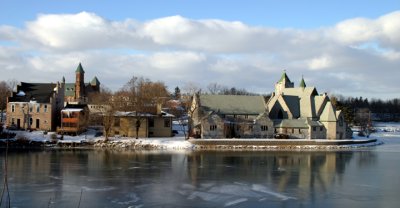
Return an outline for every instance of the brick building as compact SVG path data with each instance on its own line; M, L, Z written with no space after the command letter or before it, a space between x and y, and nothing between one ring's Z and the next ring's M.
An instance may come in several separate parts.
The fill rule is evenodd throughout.
M7 116L6 127L13 127L19 129L29 129L50 131L54 131L60 122L60 112L63 107L64 101L64 89L65 83L56 82L56 84L52 83L29 83L21 82L17 87L16 92L13 92L12 96L7 98Z

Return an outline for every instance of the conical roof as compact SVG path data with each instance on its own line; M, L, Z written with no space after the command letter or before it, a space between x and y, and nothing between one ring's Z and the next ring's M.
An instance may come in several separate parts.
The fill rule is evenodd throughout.
M285 69L279 81L277 82L283 82L281 81L285 80L290 83L290 79L288 77L286 73L286 71Z
M75 72L78 73L85 73L81 64L80 62Z
M300 85L298 85L302 88L305 88L306 86L303 76L300 82Z

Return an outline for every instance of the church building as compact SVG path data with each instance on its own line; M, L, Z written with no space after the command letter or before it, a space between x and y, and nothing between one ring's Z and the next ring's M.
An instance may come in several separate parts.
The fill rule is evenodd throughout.
M316 87L307 87L303 77L296 88L284 71L282 76L275 85L275 90L268 99L264 97L260 96L228 95L195 95L193 101L191 109L192 113L191 119L193 127L191 133L194 137L209 138L279 138L302 139L342 139L351 138L351 130L349 131L342 112L335 109L326 93L318 94Z
M90 94L97 92L100 92L100 83L97 77L95 76L89 83L85 83L84 77L85 73L81 64L80 62L75 72L76 76L75 83L66 83L65 86L65 97L64 101L67 103L74 104L81 104L86 103L90 100L89 99Z

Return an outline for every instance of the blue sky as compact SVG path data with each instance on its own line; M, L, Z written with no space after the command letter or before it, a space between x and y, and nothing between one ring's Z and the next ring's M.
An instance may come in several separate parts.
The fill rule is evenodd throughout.
M399 97L400 84L397 80L400 74L400 3L396 1L297 1L213 1L209 0L197 1L151 1L44 0L40 1L12 0L0 0L0 72L3 80L13 79L29 82L47 82L60 79L64 75L68 82L73 82L75 69L80 61L86 71L87 81L96 75L104 85L116 91L133 75L164 81L172 90L177 86L185 88L195 85L206 91L208 84L213 83L241 88L262 93L270 93L284 68L296 86L303 75L308 86L316 86L320 93L325 92L350 96L361 96L371 98L390 98Z
M1 0L0 24L8 24L21 26L27 21L34 19L39 13L49 13L53 14L64 13L77 13L82 11L93 12L105 18L115 20L122 20L127 18L131 18L144 21L167 16L180 15L188 18L201 19L222 19L230 21L241 21L253 25L260 25L284 28L316 28L334 24L339 21L350 18L359 17L375 18L381 15L400 8L400 3L395 0L369 1L361 0L340 1L330 0L326 1L316 0L294 0L290 1L262 0L249 0L243 1L221 0L157 0L135 1L121 1L117 0L111 1L85 0L38 0L34 1L18 0Z

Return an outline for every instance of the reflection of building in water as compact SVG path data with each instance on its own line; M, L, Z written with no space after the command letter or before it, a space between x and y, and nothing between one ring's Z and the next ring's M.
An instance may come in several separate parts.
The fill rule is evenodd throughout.
M352 152L341 153L331 152L326 153L322 152L309 152L305 153L287 152L243 152L238 154L237 152L218 152L211 154L208 152L194 152L188 155L188 169L190 178L194 186L200 185L199 180L211 175L215 178L222 178L226 181L232 180L233 181L255 181L267 184L273 184L274 189L280 192L286 192L290 187L298 189L298 198L304 198L313 197L314 193L324 192L331 186L338 174L344 171L345 164L351 160Z
M277 189L281 192L284 192L290 184L297 184L300 189L298 194L299 198L306 198L309 193L313 194L317 192L325 192L327 189L333 182L337 173L336 168L337 154L333 152L331 153L318 153L300 154L289 157L278 157L278 166L279 176Z

